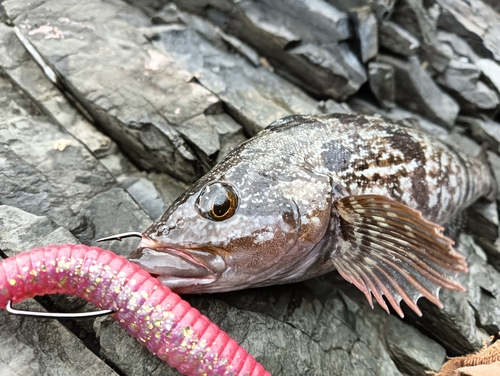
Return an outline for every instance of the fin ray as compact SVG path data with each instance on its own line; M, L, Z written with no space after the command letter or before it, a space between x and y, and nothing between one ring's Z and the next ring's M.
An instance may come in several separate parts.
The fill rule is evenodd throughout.
M443 307L438 295L441 288L465 290L456 278L457 272L467 272L466 259L452 248L453 242L442 234L442 227L424 219L420 213L403 204L380 195L363 195L359 196L348 196L334 202L341 240L340 244L331 255L332 261L343 278L352 283L364 293L370 304L373 308L372 296L389 313L384 297L400 316L404 316L400 304L402 299L416 313L421 316L421 312L417 305L417 300L423 296L438 306Z

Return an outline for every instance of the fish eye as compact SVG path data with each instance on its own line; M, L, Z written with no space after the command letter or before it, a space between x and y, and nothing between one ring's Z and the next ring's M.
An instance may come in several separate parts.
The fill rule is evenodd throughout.
M218 183L214 183L204 187L197 200L196 207L199 213L205 218L216 221L221 221L230 218L235 212L238 205L238 198L233 188L226 184Z

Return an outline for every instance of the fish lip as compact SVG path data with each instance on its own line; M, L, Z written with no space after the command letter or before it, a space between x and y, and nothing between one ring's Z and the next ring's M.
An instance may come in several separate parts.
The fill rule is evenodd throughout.
M163 241L156 241L144 235L136 251L135 251L129 256L130 261L141 264L140 259L145 250L151 250L157 253L163 253L177 257L196 267L206 271L214 281L219 278L222 273L227 269L224 258L220 256L220 252L216 250L206 247L182 247L184 246L170 244Z

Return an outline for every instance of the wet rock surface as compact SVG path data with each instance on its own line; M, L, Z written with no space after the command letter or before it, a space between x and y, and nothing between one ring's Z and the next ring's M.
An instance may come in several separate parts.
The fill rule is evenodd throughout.
M500 16L496 3L489 0L360 0L298 1L294 0L156 1L36 1L0 0L0 251L3 258L37 246L71 242L95 244L96 239L117 233L144 230L192 183L231 150L276 119L296 113L344 112L376 114L412 127L420 127L447 143L473 155L481 153L481 144L489 144L487 157L495 175L500 178L500 127L498 115L500 82L499 35ZM421 299L422 319L406 309L404 320L369 307L363 295L335 273L297 284L185 298L235 338L274 375L423 375L426 369L437 371L446 357L478 350L485 338L500 332L500 247L497 204L481 201L469 210L465 232L455 238L458 250L467 257L470 273L459 276L468 292L441 291L442 310ZM75 323L13 317L2 311L0 315L0 375L178 375L107 317ZM94 308L77 299L54 297L27 301L22 308L54 310L89 310ZM103 245L124 256L135 249L137 242L130 239Z

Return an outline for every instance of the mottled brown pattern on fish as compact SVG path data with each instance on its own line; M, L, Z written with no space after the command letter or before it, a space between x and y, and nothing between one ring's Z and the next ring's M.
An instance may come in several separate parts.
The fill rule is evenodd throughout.
M235 150L196 183L168 209L161 219L145 232L135 260L175 290L182 293L216 292L300 281L337 269L346 280L356 285L372 304L372 296L388 311L387 301L402 316L399 301L404 300L417 314L421 314L416 302L422 295L439 306L439 288L464 289L456 279L456 273L468 271L465 259L452 248L450 240L441 234L442 226L459 211L481 196L489 195L493 188L489 169L483 162L454 150L416 129L388 122L380 118L355 115L333 114L329 115L298 115L280 119ZM199 199L207 189L217 186L212 193L225 186L239 199L229 216L223 220L206 217L211 207L200 208ZM209 201L210 196L203 196L203 204L217 201Z

